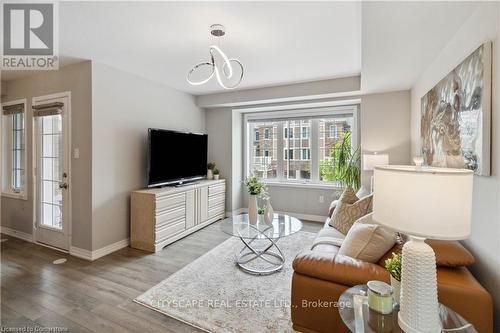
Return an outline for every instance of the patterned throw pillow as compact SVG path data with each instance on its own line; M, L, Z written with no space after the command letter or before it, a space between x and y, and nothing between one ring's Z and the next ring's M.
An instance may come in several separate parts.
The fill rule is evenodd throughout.
M360 199L357 198L352 187L348 186L340 197L339 202L333 213L330 221L330 225L345 235L346 235L354 222L363 216L371 212L372 210L373 194Z

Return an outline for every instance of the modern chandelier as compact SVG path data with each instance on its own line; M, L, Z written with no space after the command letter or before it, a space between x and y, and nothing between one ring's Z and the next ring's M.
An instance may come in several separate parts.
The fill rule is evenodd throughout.
M219 46L211 45L209 49L211 62L202 62L193 66L187 75L187 82L195 86L204 84L211 80L215 76L218 83L225 89L233 89L239 86L242 80L244 71L243 67L240 61L233 58L229 59ZM225 27L220 24L214 24L210 26L210 32L213 37L220 38L225 35ZM192 80L193 73L200 71L203 68L209 68L208 76L206 78L199 80ZM237 78L236 82L231 84L228 81L233 80ZM239 74L234 69L240 69Z

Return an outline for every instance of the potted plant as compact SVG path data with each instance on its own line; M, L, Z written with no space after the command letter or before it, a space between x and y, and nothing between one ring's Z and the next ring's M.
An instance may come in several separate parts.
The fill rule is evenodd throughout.
M361 171L360 160L361 156L359 146L355 150L352 146L351 139L351 133L348 132L343 135L342 140L336 143L330 151L330 159L326 160L320 162L320 172L322 180L331 181L340 181L345 186L351 186L356 191L361 187Z
M214 162L209 162L207 165L207 178L208 180L212 180L213 178L213 170L215 169L216 165Z
M391 285L394 291L394 298L395 302L399 304L400 298L400 293L401 271L401 262L402 258L401 254L392 253L392 258L387 259L385 262L385 266L389 273L390 273Z
M218 174L220 173L218 169L216 167L213 171L213 178L214 180L218 180L220 175Z
M249 218L249 222L253 224L257 223L258 216L258 212L257 197L260 196L265 195L265 188L263 184L259 181L257 177L251 176L244 181L244 183L247 188L249 195L248 212Z
M258 213L258 219L260 223L264 223L265 222L264 217L265 209L261 207L259 207L257 211Z

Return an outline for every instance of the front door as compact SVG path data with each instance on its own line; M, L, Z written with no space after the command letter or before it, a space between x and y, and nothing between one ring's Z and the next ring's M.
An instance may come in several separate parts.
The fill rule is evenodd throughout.
M70 174L69 137L70 115L70 97L68 93L33 98L33 105L35 148L35 159L36 209L35 238L37 242L65 250L69 250L70 242L70 214L69 203L70 193L69 180Z

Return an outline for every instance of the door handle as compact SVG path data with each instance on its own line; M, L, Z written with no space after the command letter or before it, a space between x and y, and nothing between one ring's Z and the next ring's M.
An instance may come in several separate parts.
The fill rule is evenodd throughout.
M68 184L66 183L60 183L59 186L60 189L67 189L68 188Z

